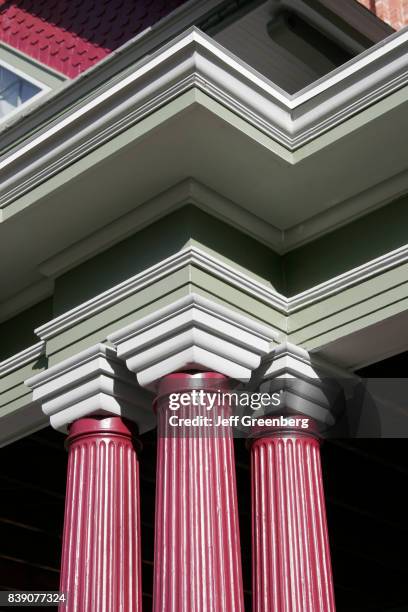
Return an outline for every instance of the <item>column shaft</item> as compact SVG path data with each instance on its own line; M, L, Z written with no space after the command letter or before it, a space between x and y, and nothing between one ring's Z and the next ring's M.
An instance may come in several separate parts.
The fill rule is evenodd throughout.
M320 458L319 441L314 436L293 431L273 434L255 439L251 447L253 525L253 612L333 612L335 608Z
M218 429L209 427L205 429L182 427L176 431L168 425L169 412L168 393L196 388L212 391L216 389L228 390L228 380L221 375L209 373L196 375L186 374L173 374L162 380L159 391L162 397L157 400L158 430L154 595L153 612L243 612L243 594L233 440L229 428ZM209 416L213 418L223 413L222 408L206 411L204 404L194 408L189 406L177 411L178 417Z
M141 612L141 566L139 496L139 471L137 455L132 437L132 426L118 417L100 418L81 418L71 426L67 442L69 452L60 591L66 592L68 603L62 609L66 612Z

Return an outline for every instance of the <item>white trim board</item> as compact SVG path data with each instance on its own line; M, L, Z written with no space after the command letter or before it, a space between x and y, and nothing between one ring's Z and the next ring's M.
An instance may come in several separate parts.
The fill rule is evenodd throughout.
M278 143L282 149L282 158L295 164L299 159L292 152L317 139L329 130L342 123L408 84L408 31L403 30L389 37L299 93L291 96L272 83L196 28L192 28L139 62L125 75L110 80L85 100L80 100L55 120L6 153L0 161L0 171L4 173L2 189L0 193L0 208L6 208L11 202L88 152L176 97L192 88L199 89ZM95 114L102 118L95 123Z
M28 72L24 71L21 66L16 66L7 59L4 58L4 54L1 53L1 45L0 48L0 67L2 66L5 70L19 77L24 81L36 87L39 90L26 101L15 107L0 118L0 125L5 124L15 116L25 112L30 105L35 103L51 91L51 86L48 84L46 79L41 80L41 74L39 79L38 75L34 76Z
M25 365L37 359L45 353L45 341L41 341L29 347L7 359L1 362L0 363L0 378Z
M141 386L154 390L162 377L175 371L199 366L210 371L215 371L242 382L248 382L254 370L258 368L264 355L268 355L274 343L278 341L279 335L274 329L195 293L187 295L108 336L108 340L116 347L118 357L125 360L128 368L135 373Z
M0 304L0 322L16 314L50 296L53 292L55 278L95 256L162 218L186 205L191 204L248 235L282 255L298 245L299 237L296 233L296 228L281 230L262 220L256 215L194 179L189 178L173 186L96 231L42 262L37 269L43 278ZM317 291L326 291L325 287L336 285L337 277L323 283L289 299L288 306L289 310L297 307L298 301L302 302L302 295L311 292L314 296ZM302 244L307 233L306 225L324 232L323 219L313 219L302 224ZM405 246L372 261L375 269L377 262L393 261ZM340 275L339 279L360 274L360 268L364 270L371 267L371 262ZM345 224L338 220L336 228ZM407 180L405 175L400 180L406 184Z
M162 278L186 266L191 265L206 271L217 278L241 290L278 311L288 316L366 280L386 272L391 269L402 265L408 261L408 244L385 255L305 291L289 298L285 297L270 286L254 278L195 246L190 246L184 249L125 281L74 308L36 329L35 333L43 340L47 340L112 305L150 285Z
M104 344L99 343L54 366L25 380L24 385L32 390L33 401L41 404L43 412L50 418L50 425L66 433L69 424L78 419L96 413L122 416L137 422L140 434L154 427L155 419L151 404L152 399L149 393L139 387L135 377L117 357L115 350Z

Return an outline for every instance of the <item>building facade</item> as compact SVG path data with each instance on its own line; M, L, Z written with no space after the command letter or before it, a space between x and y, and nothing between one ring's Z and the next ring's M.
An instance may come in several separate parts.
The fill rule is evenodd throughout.
M316 0L115 2L0 2L0 127L1 131L0 242L0 429L5 507L0 526L4 531L0 584L4 591L58 589L64 596L59 608L71 612L127 612L152 609L156 612L331 612L337 610L407 610L403 576L408 567L399 549L406 535L399 497L407 467L401 445L408 434L404 384L408 333L408 189L406 143L408 93L406 3ZM353 478L381 480L381 468L359 467L354 455L374 460L361 438L381 443L375 460L393 470L393 478L383 476L390 508L365 507L364 494ZM349 509L359 528L354 533L338 508ZM234 394L234 407L224 404L223 395ZM390 552L386 533L393 534L394 552ZM278 397L266 407L253 402ZM235 410L243 396L247 402L241 412ZM356 552L358 533L365 550ZM62 541L48 534L62 531Z

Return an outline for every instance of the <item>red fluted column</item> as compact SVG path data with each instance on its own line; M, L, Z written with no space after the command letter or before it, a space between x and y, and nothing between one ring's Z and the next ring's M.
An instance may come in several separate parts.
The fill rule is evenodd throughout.
M187 406L174 412L169 409L169 394L197 389L209 391L228 391L228 378L216 373L191 374L177 373L165 377L160 383L157 402L158 430L154 593L153 612L240 612L244 611L233 440L228 427L219 429L211 426L175 429L169 426L169 416L176 415L181 418L199 416L213 418L226 412L219 406L207 412L204 402L197 407Z
M67 605L60 608L66 612L141 612L141 564L139 498L139 472L137 455L133 440L134 426L118 417L99 418L91 417L79 419L71 425L67 442L69 452L60 591L67 594Z
M276 431L265 432L251 442L252 497L253 515L253 612L333 612L335 608L322 476L321 469L319 440L313 433L301 429L289 428Z

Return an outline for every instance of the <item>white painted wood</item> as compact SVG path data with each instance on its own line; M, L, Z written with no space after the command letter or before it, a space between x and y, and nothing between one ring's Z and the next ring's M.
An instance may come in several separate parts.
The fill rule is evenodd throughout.
M313 418L323 430L334 425L338 416L344 408L346 396L350 395L355 386L359 382L359 378L350 373L322 360L317 359L304 349L289 342L283 342L272 350L270 354L263 360L262 367L252 384L262 392L274 393L281 390L281 405L273 409L280 414L289 414L298 413Z
M32 391L32 401L40 403L44 414L49 417L51 426L66 433L70 423L79 418L95 414L109 414L121 416L135 421L141 433L155 426L155 420L151 405L152 398L148 392L140 388L135 377L116 356L114 349L102 344L97 344L29 379L24 382Z
M350 287L357 285L372 277L386 272L407 262L408 258L408 244L316 286L292 297L287 298L265 283L259 281L230 265L194 246L188 247L140 273L70 310L36 329L35 333L43 340L47 340L129 296L154 283L165 276L187 265L193 265L208 272L217 278L228 281L231 285L252 296L276 310L287 315L298 311L318 301L323 300Z
M0 160L0 171L7 172L0 194L0 207L6 207L10 202L70 163L125 128L192 87L198 87L271 137L289 152L319 137L320 135L408 83L408 32L403 30L386 39L297 94L292 96L283 91L197 29L191 28L151 55L141 60L131 73L118 81L114 79L95 92L93 96L71 110L34 138L20 143ZM116 107L111 105L116 96L122 98ZM102 120L95 121L95 113L102 113ZM22 169L18 173L12 169L18 165ZM103 108L111 108L103 117ZM37 157L41 149L41 162ZM127 102L122 101L125 94Z
M0 378L10 373L39 358L44 354L45 350L45 341L40 341L7 359L1 362L0 363Z
M219 372L241 381L248 381L252 372L259 366L262 356L268 354L278 335L275 330L193 293L108 336L108 340L116 346L118 357L124 359L130 369L136 373L140 384L153 389L160 378L177 370L197 367Z

